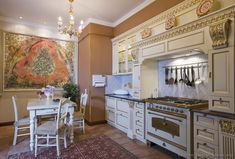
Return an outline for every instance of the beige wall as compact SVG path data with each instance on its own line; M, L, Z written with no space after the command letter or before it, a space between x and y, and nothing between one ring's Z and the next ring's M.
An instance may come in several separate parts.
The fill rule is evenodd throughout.
M26 108L27 102L29 98L37 98L36 91L38 90L28 91L3 91L3 39L3 31L18 33L29 35L33 35L43 37L59 39L64 40L71 40L68 36L60 35L56 29L54 28L49 28L41 26L25 25L17 23L2 21L0 21L0 76L0 125L3 123L10 122L14 120L14 113L11 98L15 94L18 98L19 116L22 117L28 115L28 112ZM61 94L61 91L58 91L57 94ZM75 60L75 65L76 67L77 60ZM77 71L75 71L76 73L77 75Z
M125 32L130 29L137 26L138 25L142 23L166 10L183 1L185 0L157 0L155 1L143 9L132 16L128 19L123 22L115 27L114 30L114 36L117 36L124 32Z

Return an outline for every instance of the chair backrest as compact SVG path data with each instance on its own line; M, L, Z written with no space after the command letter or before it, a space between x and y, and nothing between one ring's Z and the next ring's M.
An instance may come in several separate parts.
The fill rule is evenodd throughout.
M80 101L80 111L84 116L85 114L85 109L87 104L88 98L87 88L86 90L85 88L85 92L81 94Z
M19 121L18 120L18 111L16 101L16 96L12 96L13 107L14 109L15 122Z
M56 125L57 123L56 128L57 130L61 129L65 124L66 122L68 111L68 106L66 106L62 105L62 101L63 103L63 104L68 100L70 99L66 99L65 101L60 100L58 108L57 116L57 120L56 123L57 121ZM63 112L61 111L63 106L66 108L63 110Z

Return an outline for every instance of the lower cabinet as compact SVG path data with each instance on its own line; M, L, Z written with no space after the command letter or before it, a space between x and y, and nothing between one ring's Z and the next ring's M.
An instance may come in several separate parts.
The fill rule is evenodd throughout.
M139 102L135 102L134 105L134 132L135 138L136 138L141 141L144 142L146 142L145 137L145 103Z
M194 113L194 158L197 159L235 159L235 120L228 119L216 116L204 114L205 113Z
M106 117L107 123L124 132L127 133L127 136L132 139L137 139L143 142L146 142L145 137L145 103L143 102L137 102L130 100L123 99L111 97L106 96Z
M126 134L128 132L129 122L128 114L118 111L116 113L116 127L121 130L125 132Z

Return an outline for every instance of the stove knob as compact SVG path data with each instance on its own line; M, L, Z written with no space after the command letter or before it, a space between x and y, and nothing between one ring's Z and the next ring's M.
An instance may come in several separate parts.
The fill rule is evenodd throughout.
M171 111L174 111L174 108L171 108Z
M166 107L163 107L163 110L166 110Z
M170 108L167 108L168 111L170 111Z
M175 112L178 112L180 110L176 109L175 108Z
M184 113L183 110L180 110L180 113Z
M162 106L158 107L161 109L162 109Z

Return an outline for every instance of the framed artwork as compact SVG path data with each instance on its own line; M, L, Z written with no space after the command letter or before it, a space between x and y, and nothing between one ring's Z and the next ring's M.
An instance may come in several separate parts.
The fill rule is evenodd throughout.
M43 87L48 84L57 87L61 87L66 83L74 81L74 61L75 46L74 42L39 37L35 36L19 34L15 33L4 32L3 53L4 51L3 74L3 86L4 90L18 90L25 89L23 90L32 89L39 89Z

